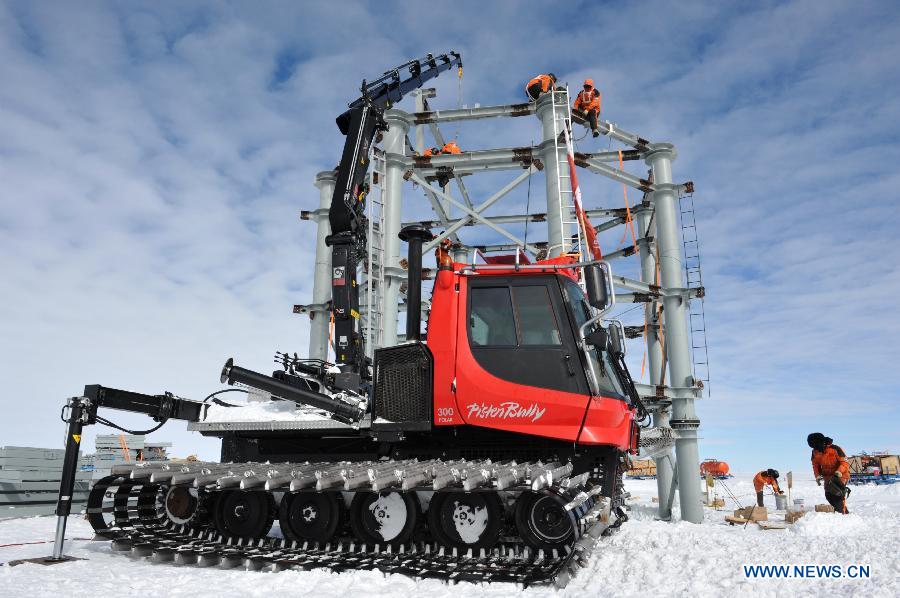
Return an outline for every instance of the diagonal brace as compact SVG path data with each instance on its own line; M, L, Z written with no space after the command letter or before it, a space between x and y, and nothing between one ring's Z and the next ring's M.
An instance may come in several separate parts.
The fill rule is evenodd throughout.
M525 249L536 253L536 249L518 238L514 235L501 227L491 222L473 209L466 206L445 192L431 185L420 176L413 171L408 171L409 179L429 190L439 197L444 199L464 212L476 220L487 226ZM526 178L522 175L528 174L528 170L517 178L519 183Z

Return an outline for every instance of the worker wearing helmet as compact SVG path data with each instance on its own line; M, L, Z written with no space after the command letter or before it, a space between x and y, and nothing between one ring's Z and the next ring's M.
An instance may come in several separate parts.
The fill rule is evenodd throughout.
M422 155L425 157L431 157L436 156L441 154L441 148L434 147L430 148L426 148Z
M534 101L538 99L539 96L552 90L556 84L557 80L556 76L552 73L540 74L530 80L526 86L526 92L529 98Z
M774 469L768 469L759 472L753 477L753 482L757 497L757 503L760 507L764 506L763 495L763 490L766 484L770 485L776 494L782 494L777 482L780 473Z
M588 120L594 137L599 136L598 123L601 107L602 94L594 86L593 78L584 80L583 88L577 95L573 106L573 110L584 114Z
M817 484L821 486L824 482L825 499L834 507L836 512L847 514L846 497L849 492L847 485L850 479L849 470L849 464L843 449L833 443L832 439L820 433L813 433L808 436L807 442L812 450L811 460L813 471Z

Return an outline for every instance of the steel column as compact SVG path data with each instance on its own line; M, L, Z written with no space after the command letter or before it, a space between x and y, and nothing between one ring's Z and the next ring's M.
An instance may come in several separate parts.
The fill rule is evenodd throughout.
M542 146L543 152L544 170L546 178L546 188L548 243L548 257L556 257L562 254L566 243L570 237L570 231L566 231L561 217L564 201L559 191L571 191L571 180L567 178L560 181L559 176L560 162L567 160L565 144L559 142L556 138L557 134L556 125L554 121L554 92L541 95L537 101L536 113L542 124L543 141Z
M666 143L652 145L645 162L651 167L656 190L652 197L656 210L657 238L661 286L668 290L684 288L681 243L678 219L677 186L673 184L671 164L676 155L673 145ZM699 523L703 520L701 500L697 431L699 424L694 408L694 399L688 395L672 398L671 425L676 435L677 476L682 520ZM688 298L673 293L664 295L665 356L669 367L669 385L677 387L693 387L690 343L687 325Z
M402 219L402 188L404 180L405 167L403 159L409 127L408 115L402 112L388 111L385 115L385 120L388 126L383 142L386 164L385 190L383 208L383 231L385 278L385 286L383 293L382 346L391 346L397 344L397 326L399 291L404 272L400 265L400 242L399 235Z
M313 304L324 305L331 299L331 250L324 241L331 231L328 215L334 189L336 175L335 171L323 171L316 174L315 185L319 190L320 197L319 208L315 213L315 219L317 226L317 238L313 287ZM329 317L327 312L311 311L310 318L309 358L327 360L329 328Z
M658 320L657 302L646 303L645 312L647 359L650 386L662 385L662 370L665 366L659 332L662 323ZM658 496L658 516L664 520L671 520L672 502L674 498L674 459L671 448L653 458L656 464ZM641 268L641 280L648 284L656 284L656 265L655 242L644 242L639 245ZM650 210L639 210L636 215L636 225L639 229L638 233L641 238L656 238L656 223ZM669 427L669 413L667 409L661 409L652 414L654 427Z

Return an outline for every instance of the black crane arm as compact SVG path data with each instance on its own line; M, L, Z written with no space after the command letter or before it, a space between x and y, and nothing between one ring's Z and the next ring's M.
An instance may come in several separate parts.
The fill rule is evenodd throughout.
M337 363L346 371L364 374L364 353L357 324L359 317L359 291L356 277L357 261L366 249L366 228L364 224L365 198L366 194L365 177L368 170L370 149L378 129L383 127L383 112L409 92L454 66L462 68L461 55L453 51L436 56L428 54L424 58L410 61L388 71L372 82L362 81L361 96L349 104L349 109L336 118L337 125L346 138L335 181L335 186L329 211L331 233L327 241L332 248L332 313L334 320L334 343Z

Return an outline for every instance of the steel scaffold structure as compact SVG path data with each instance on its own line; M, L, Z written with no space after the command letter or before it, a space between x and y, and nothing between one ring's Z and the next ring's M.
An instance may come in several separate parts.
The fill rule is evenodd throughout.
M400 250L399 230L414 221L436 230L438 236L422 248L429 253L444 237L454 241L454 258L460 262L474 260L474 251L516 251L520 248L552 257L580 249L571 186L566 167L566 147L560 140L560 123L584 124L578 116L571 116L567 89L545 94L533 103L429 111L427 99L436 95L431 88L414 91L417 112L411 113L392 108L385 113L387 128L375 153L376 175L369 174L370 186L377 188L376 213L370 212L370 255L362 263L361 282L365 302L360 307L367 356L379 347L398 342L398 313L404 309L401 299L406 273ZM702 396L703 382L694 378L687 313L690 300L703 298L703 287L690 287L685 279L677 200L693 190L693 183L675 184L671 170L676 150L671 143L653 143L610 122L599 121L599 132L628 149L575 154L575 162L582 172L595 173L643 193L645 201L630 210L638 232L636 245L604 254L606 260L623 259L636 254L640 262L640 281L616 275L617 302L645 304L645 333L629 336L645 336L650 383L635 385L653 415L653 428L673 431L675 456L670 448L653 453L657 465L660 519L670 520L676 488L679 494L682 521L703 521L699 483L698 427L694 401ZM494 118L513 118L535 116L541 121L543 139L535 146L488 149L428 157L422 156L425 128L429 128L436 142L443 144L440 124ZM323 240L329 234L328 207L334 185L334 172L319 172L314 182L320 191L320 209L303 213L302 218L316 222L318 228L312 304L295 306L295 312L310 314L309 357L326 360L329 340L330 260ZM539 170L546 176L546 203L542 213L490 216L484 214ZM472 200L462 176L509 170L521 171L511 181L480 202ZM414 185L422 189L434 213L434 220L403 220L403 193ZM585 209L589 217L606 219L592 224L598 233L628 224L625 208ZM503 225L546 221L547 240L537 242L521 238ZM504 240L501 244L464 244L458 235L473 226L489 229ZM617 167L620 161L641 160L649 167L652 176L642 178ZM413 128L415 145L407 138ZM454 181L458 196L450 191Z

